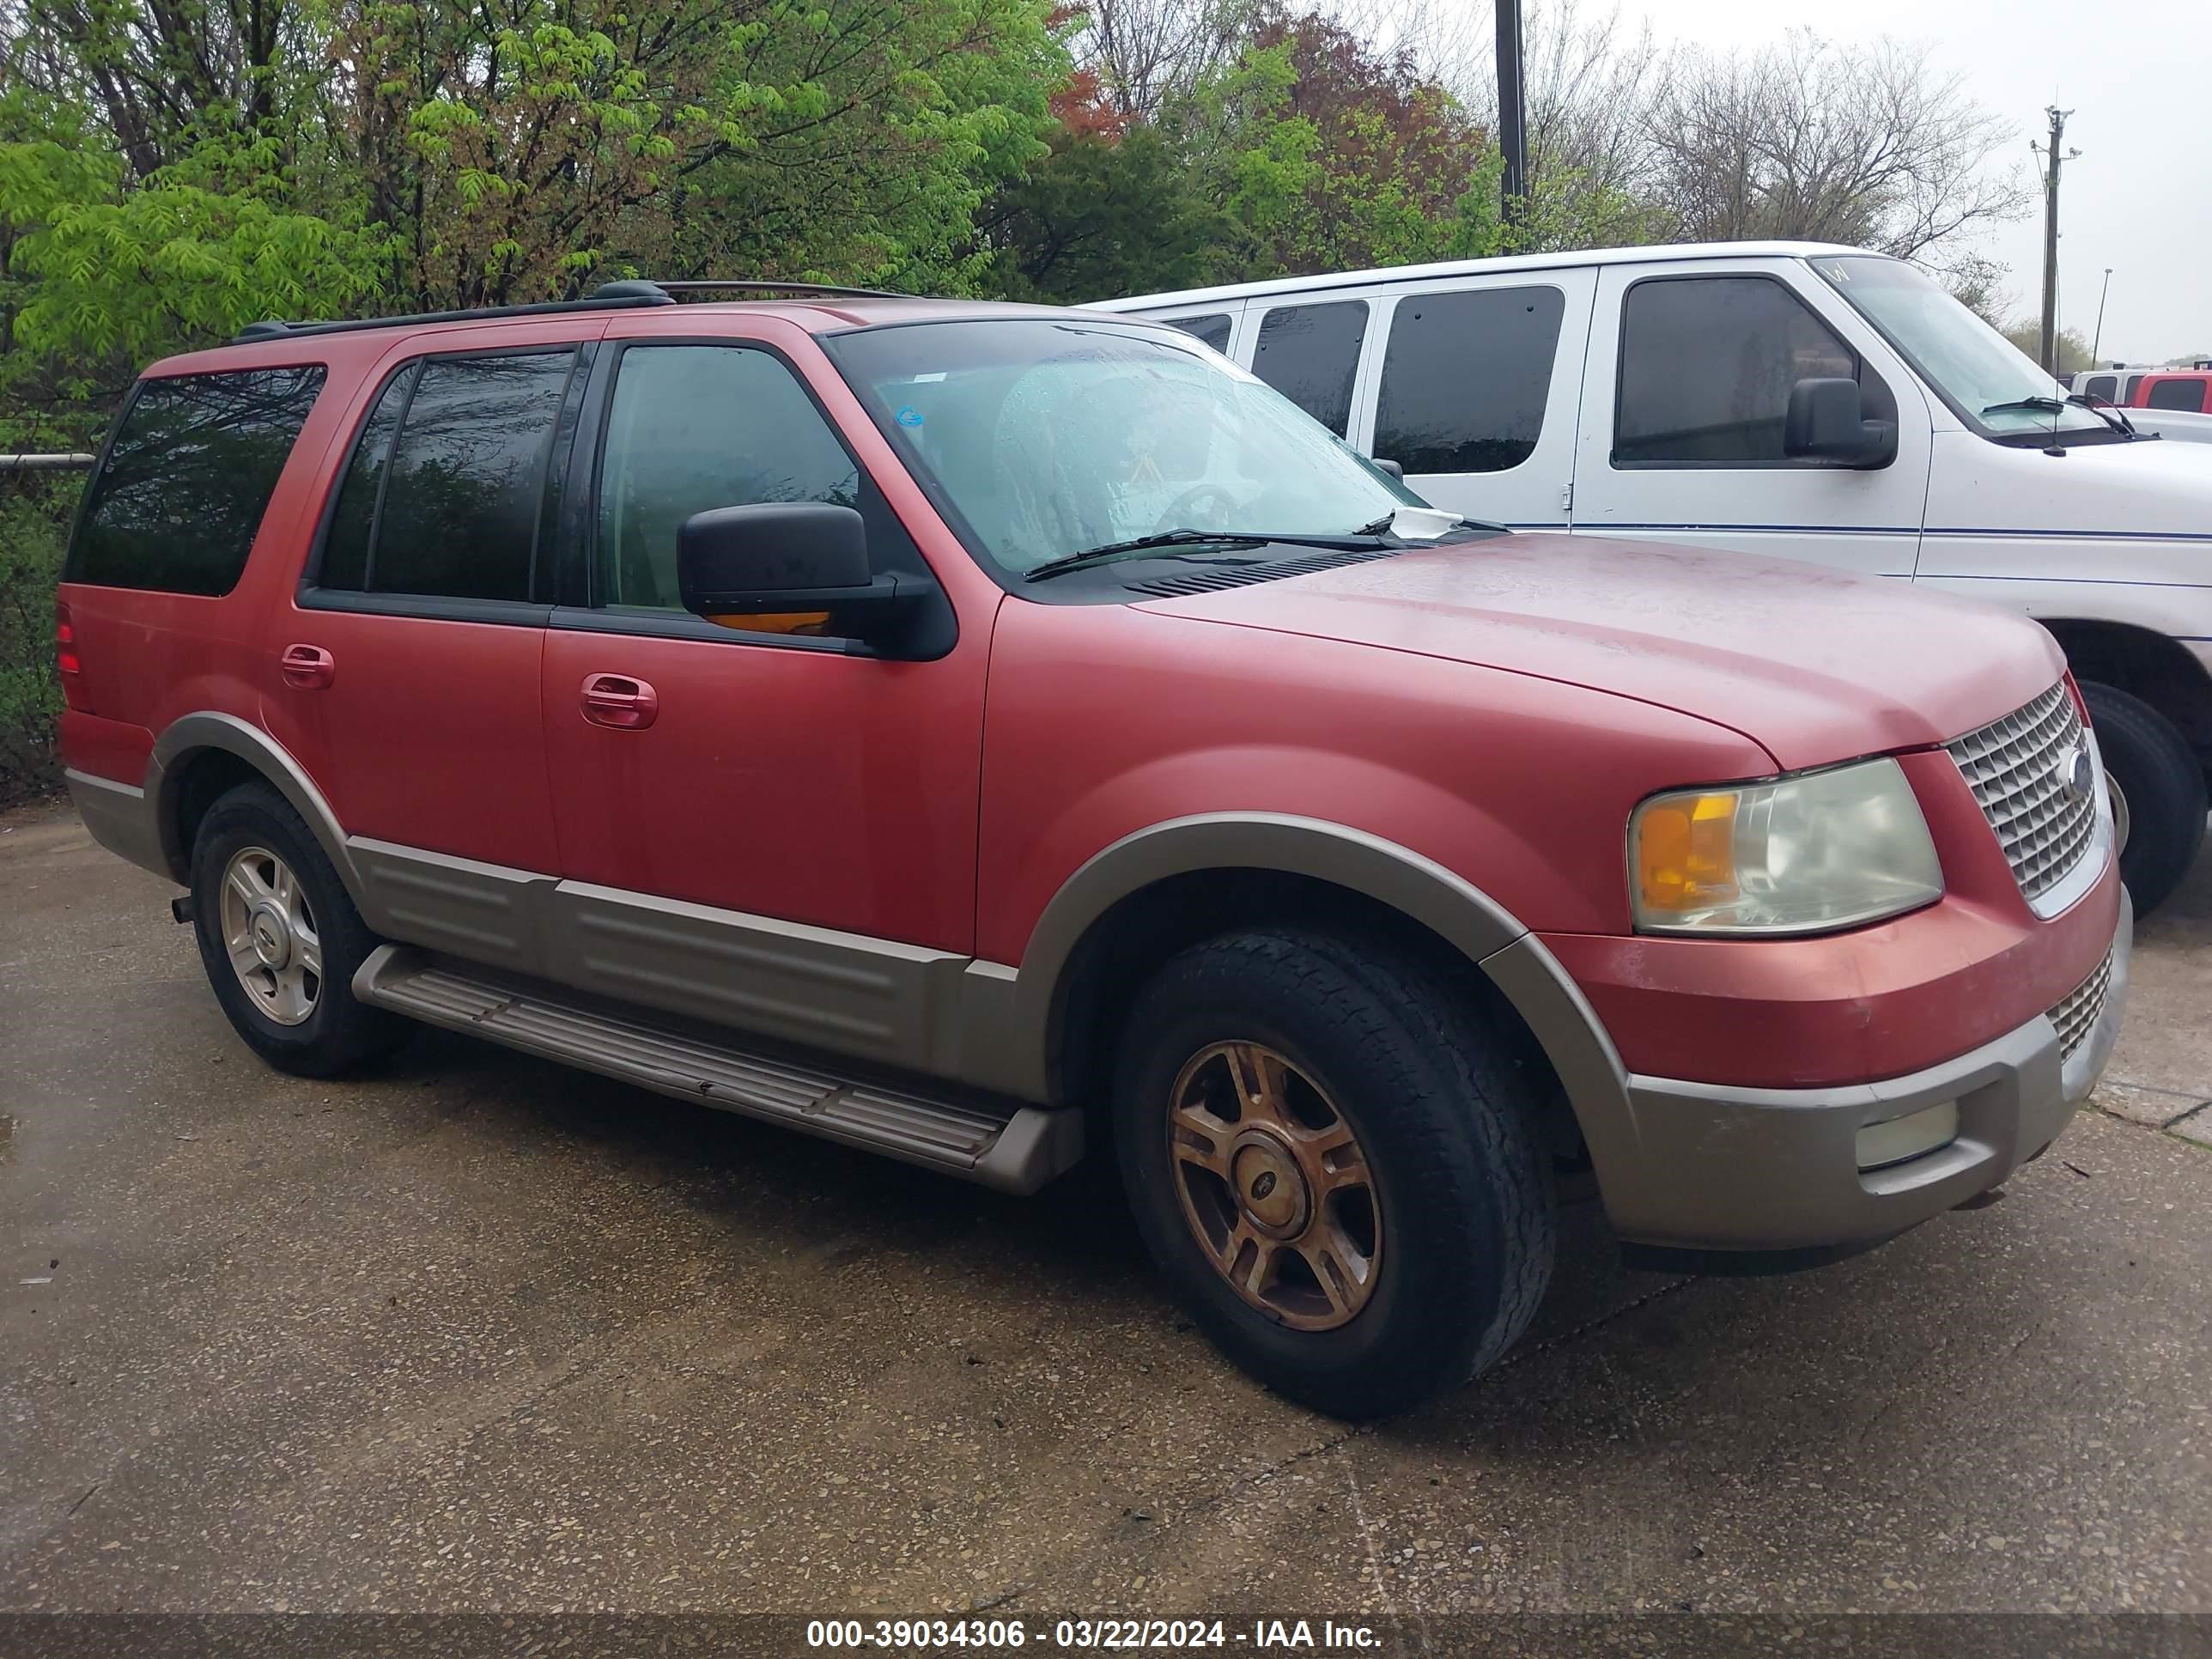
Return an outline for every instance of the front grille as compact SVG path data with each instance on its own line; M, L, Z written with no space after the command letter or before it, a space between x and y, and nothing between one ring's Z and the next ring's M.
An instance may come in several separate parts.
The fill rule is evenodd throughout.
M1990 824L2024 895L2033 902L2062 881L2087 850L2096 822L2095 790L2076 791L2071 784L2074 757L2083 744L2082 726L2073 701L2063 682L2018 710L1947 745Z
M2102 1012L2107 995L2113 963L2109 951L2088 978L2047 1012L2060 1040L2062 1058L2070 1058L2092 1031Z

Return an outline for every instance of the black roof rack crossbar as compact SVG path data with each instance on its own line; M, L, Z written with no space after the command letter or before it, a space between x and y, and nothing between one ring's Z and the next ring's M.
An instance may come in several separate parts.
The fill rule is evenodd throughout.
M716 291L784 293L837 296L883 298L907 298L911 296L890 290L798 281L780 281L763 279L687 279L658 282L652 285L671 294Z
M765 280L687 280L660 283L641 279L622 279L602 283L591 295L577 300L351 319L299 321L263 320L247 325L233 338L238 343L284 337L401 326L557 314L580 311L636 308L674 304L676 294L720 291L897 298L909 297L884 290L805 283Z

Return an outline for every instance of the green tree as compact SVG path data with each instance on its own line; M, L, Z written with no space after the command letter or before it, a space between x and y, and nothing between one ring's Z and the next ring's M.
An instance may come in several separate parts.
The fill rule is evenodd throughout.
M981 227L986 240L995 246L994 287L1009 297L1051 302L1075 302L1121 295L1170 290L1214 280L1222 252L1238 228L1222 204L1210 196L1167 134L1157 126L1144 124L1118 137L1094 131L1063 131L1054 138L1048 159L999 197Z
M2075 330L2063 328L2057 337L2057 374L2073 374L2094 366L2087 341ZM2041 326L2039 319L2021 319L2002 329L2004 337L2030 359L2040 362Z

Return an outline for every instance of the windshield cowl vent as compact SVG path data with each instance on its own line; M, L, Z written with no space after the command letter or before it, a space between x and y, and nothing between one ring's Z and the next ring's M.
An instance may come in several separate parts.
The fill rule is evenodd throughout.
M1387 557L1408 550L1398 546L1330 552L1298 559L1261 564L1196 571L1129 582L1127 586L1136 592L1159 598L1188 597Z

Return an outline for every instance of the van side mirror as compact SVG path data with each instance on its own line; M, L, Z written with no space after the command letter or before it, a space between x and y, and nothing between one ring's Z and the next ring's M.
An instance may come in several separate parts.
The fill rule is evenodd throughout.
M723 626L753 631L838 635L880 645L895 641L927 593L915 578L872 574L863 517L852 507L822 502L769 502L713 508L690 515L678 529L677 544L678 590L685 610Z
M1791 388L1786 411L1784 438L1784 456L1824 461L1836 465L1866 470L1885 466L1896 458L1899 434L1894 422L1865 419L1860 386L1855 380L1838 378L1808 378L1797 380Z
M1402 483L1404 476L1403 465L1397 461L1379 457L1370 457L1372 465L1395 480Z

